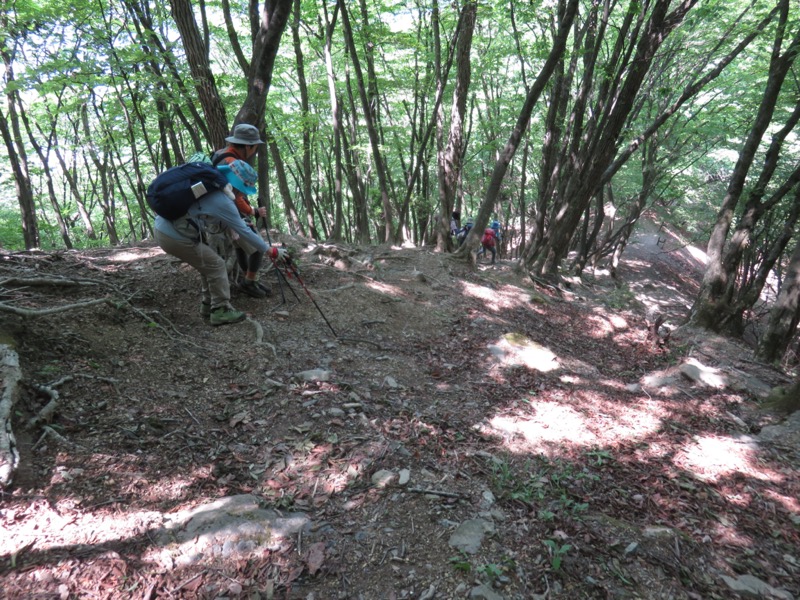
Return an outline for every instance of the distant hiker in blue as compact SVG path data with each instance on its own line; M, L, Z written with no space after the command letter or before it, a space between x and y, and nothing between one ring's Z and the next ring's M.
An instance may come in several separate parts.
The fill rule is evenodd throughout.
M499 221L493 220L490 227L485 229L484 234L481 240L481 247L478 251L477 256L478 258L486 253L487 249L491 253L492 257L491 264L494 265L496 261L497 249L501 240L501 229Z
M473 220L470 216L467 220L465 225L457 232L456 237L457 246L461 246L464 242L469 232L473 228L474 224Z
M501 226L498 220L493 220L490 227L494 230L496 242L499 244L502 240Z

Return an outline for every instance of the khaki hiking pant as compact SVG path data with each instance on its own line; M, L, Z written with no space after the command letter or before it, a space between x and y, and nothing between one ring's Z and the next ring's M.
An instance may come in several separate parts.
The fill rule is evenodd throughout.
M230 307L230 290L228 276L225 261L208 245L186 239L179 240L164 234L156 230L154 234L155 239L161 248L167 253L178 258L191 266L199 272L201 277L202 302L210 304L212 309L220 307Z

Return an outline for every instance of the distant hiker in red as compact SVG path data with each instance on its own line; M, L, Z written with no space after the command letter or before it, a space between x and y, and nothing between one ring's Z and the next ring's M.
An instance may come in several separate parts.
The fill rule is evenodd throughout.
M212 164L222 167L226 165L235 168L237 161L243 161L248 164L264 143L260 138L259 130L253 125L243 123L235 126L232 135L224 140L229 143L225 148L215 151L212 157ZM238 283L238 287L247 294L256 298L263 298L271 293L270 288L258 282L258 274L262 261L262 253L257 251L241 236L234 244L238 264L241 270L246 275ZM266 217L266 207L254 207L250 205L247 195L256 193L256 181L252 181L244 190L235 188L235 203L240 215L253 230L257 230L250 218Z
M487 250L491 252L492 257L491 264L494 265L496 261L496 231L491 228L486 228L481 240L481 248L478 253L478 256L485 254Z

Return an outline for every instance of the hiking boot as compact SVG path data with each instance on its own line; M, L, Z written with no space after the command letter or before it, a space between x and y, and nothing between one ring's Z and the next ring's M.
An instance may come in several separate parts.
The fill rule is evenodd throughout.
M265 293L265 296L271 296L272 294L272 290L270 286L267 286L261 283L262 282L257 282L257 286Z
M212 310L210 314L210 325L215 326L239 322L245 319L246 317L245 313L229 307L222 306Z
M258 282L252 280L244 279L240 284L240 288L243 292L252 297L257 298L263 298L267 295L265 291L259 286Z
M201 302L200 311L201 316L206 319L210 317L211 313L211 307L210 303L205 302Z

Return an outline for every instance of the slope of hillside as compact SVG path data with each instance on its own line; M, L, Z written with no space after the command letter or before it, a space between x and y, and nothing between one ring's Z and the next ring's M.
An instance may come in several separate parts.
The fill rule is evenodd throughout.
M302 283L291 278L282 298L274 273L263 276L275 293L266 302L239 296L233 302L251 316L246 323L210 328L199 315L197 274L151 246L84 252L2 254L2 303L31 310L51 309L107 297L106 303L36 316L0 312L0 329L14 344L24 375L13 423L22 458L13 485L0 499L0 586L7 598L416 598L729 598L738 593L783 598L800 596L798 445L759 437L779 419L758 409L759 393L787 380L784 374L755 363L744 345L677 327L696 287L699 266L690 250L653 232L637 237L620 269L621 286L599 274L559 291L515 274L509 261L476 269L425 249L317 245L286 237L298 253ZM648 340L647 318L662 311L672 332L667 346ZM51 401L54 411L37 418Z

